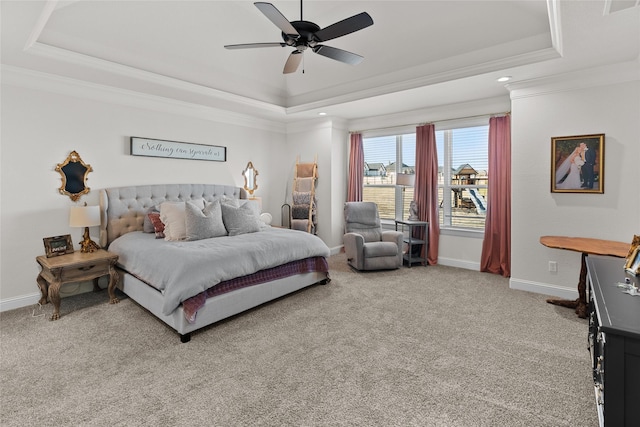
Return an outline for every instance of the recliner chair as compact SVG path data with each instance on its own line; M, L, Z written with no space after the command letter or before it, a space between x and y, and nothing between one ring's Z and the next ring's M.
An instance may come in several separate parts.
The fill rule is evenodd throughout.
M396 231L382 231L377 204L373 202L346 202L344 206L345 230L343 241L346 254L349 265L358 270L368 270L397 269L403 265L403 233Z

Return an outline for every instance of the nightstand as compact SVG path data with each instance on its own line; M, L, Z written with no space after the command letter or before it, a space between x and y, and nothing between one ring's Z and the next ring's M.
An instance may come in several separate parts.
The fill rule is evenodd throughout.
M423 221L395 219L395 225L396 231L404 232L406 226L408 229L408 235L404 236L403 240L408 246L407 252L403 256L403 260L407 262L409 269L413 263L422 263L425 267L427 264L425 258L414 254L414 246L425 245L425 251L427 250L428 244L428 222ZM424 228L425 239L418 239L413 237L414 229L419 229ZM398 230L398 225L400 225L400 230ZM416 248L419 250L422 248Z
M36 260L42 269L37 278L38 285L42 294L39 304L43 305L50 301L54 306L54 312L50 320L59 320L60 297L59 293L60 287L66 283L94 280L94 288L98 287L98 279L102 276L109 275L108 293L110 305L120 302L115 295L115 287L118 281L118 275L114 268L119 256L102 249L90 253L83 253L79 251L69 254L48 258L44 255L38 256Z

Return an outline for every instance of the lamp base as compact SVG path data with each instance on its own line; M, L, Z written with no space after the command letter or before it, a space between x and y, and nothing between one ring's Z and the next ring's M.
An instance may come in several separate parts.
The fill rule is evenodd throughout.
M99 245L90 239L89 232L89 227L85 227L85 230L83 235L83 239L80 243L82 253L89 253L101 249Z

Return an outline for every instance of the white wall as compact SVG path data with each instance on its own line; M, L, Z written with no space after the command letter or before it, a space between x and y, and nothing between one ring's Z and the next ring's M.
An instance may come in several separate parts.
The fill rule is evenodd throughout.
M103 92L94 87L80 90L83 97L68 96L59 93L56 81L8 73L4 73L2 89L1 173L1 212L0 308L3 310L36 303L39 293L35 280L40 270L34 258L44 253L42 237L70 234L77 249L81 234L81 229L71 229L68 225L69 207L74 204L69 198L58 193L61 182L60 175L53 169L74 149L93 169L87 180L92 191L79 200L91 205L98 204L97 189L124 185L162 183L213 183L243 186L242 171L250 159L259 172L257 195L263 198L263 210L279 214L286 177L281 170L286 138L284 126L262 122L255 118L223 115L219 121L188 117L182 113L180 105L159 106L158 100L151 100L152 107L144 109L126 106L129 102L135 105L137 101L119 93L117 103L110 102L111 93ZM139 157L129 155L129 136L137 136L223 146L227 146L227 162L217 162ZM74 286L62 288L62 294L75 291ZM96 226L91 231L94 240L99 240ZM245 121L247 126L223 123ZM176 115L162 109L181 111ZM37 89L49 85L52 91ZM95 98L110 100L105 103Z
M631 69L633 81L627 81L623 66L599 70L598 74L606 78L596 85L593 72L564 76L559 85L558 80L539 81L533 86L513 89L512 94L512 266L511 287L575 299L580 266L580 253L544 247L539 242L539 237L547 235L576 236L618 241L630 243L634 234L640 234L640 195L638 174L640 162L640 86L636 67ZM550 192L551 137L605 133L604 194L571 194ZM558 262L558 271L554 273L548 271L548 261ZM616 80L622 83L611 84Z
M576 235L630 242L632 234L640 234L640 193L637 188L640 153L640 84L637 78L627 78L609 69L597 73L622 83L594 83L592 78L582 85L574 78L512 87L512 98L502 97L344 123L333 118L288 125L146 97L142 99L120 90L110 91L37 75L17 75L2 71L2 125L0 159L0 311L36 303L39 295L35 280L39 270L34 257L43 253L42 237L71 233L77 248L81 230L68 228L69 197L59 195L60 177L53 169L74 149L94 168L87 184L94 190L80 201L97 204L97 189L122 185L179 182L201 182L243 185L241 173L250 159L259 171L257 196L263 197L263 210L273 213L275 225L280 222L280 207L290 196L296 155L304 162L319 156L318 205L319 236L335 251L341 245L348 155L348 129L369 129L512 111L513 188L512 251L512 287L575 298L580 254L543 247L538 241L541 235ZM549 193L550 137L605 132L605 195L555 194ZM128 154L128 137L137 136L227 146L227 163L135 157ZM482 239L443 234L440 243L441 264L478 269ZM548 273L548 260L558 261L558 273ZM76 291L71 286L63 293Z

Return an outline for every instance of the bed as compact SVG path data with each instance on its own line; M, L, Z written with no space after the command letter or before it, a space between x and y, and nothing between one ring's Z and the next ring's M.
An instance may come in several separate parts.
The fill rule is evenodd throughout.
M101 213L100 245L119 255L117 270L119 274L118 286L125 294L176 331L183 343L189 341L194 331L311 285L329 283L328 263L329 248L316 236L303 232L269 226L259 221L259 210L243 189L235 186L204 184L168 184L120 187L101 189L99 193ZM219 220L217 216L225 221L221 230ZM176 234L178 227L186 228ZM202 223L208 224L202 232Z

